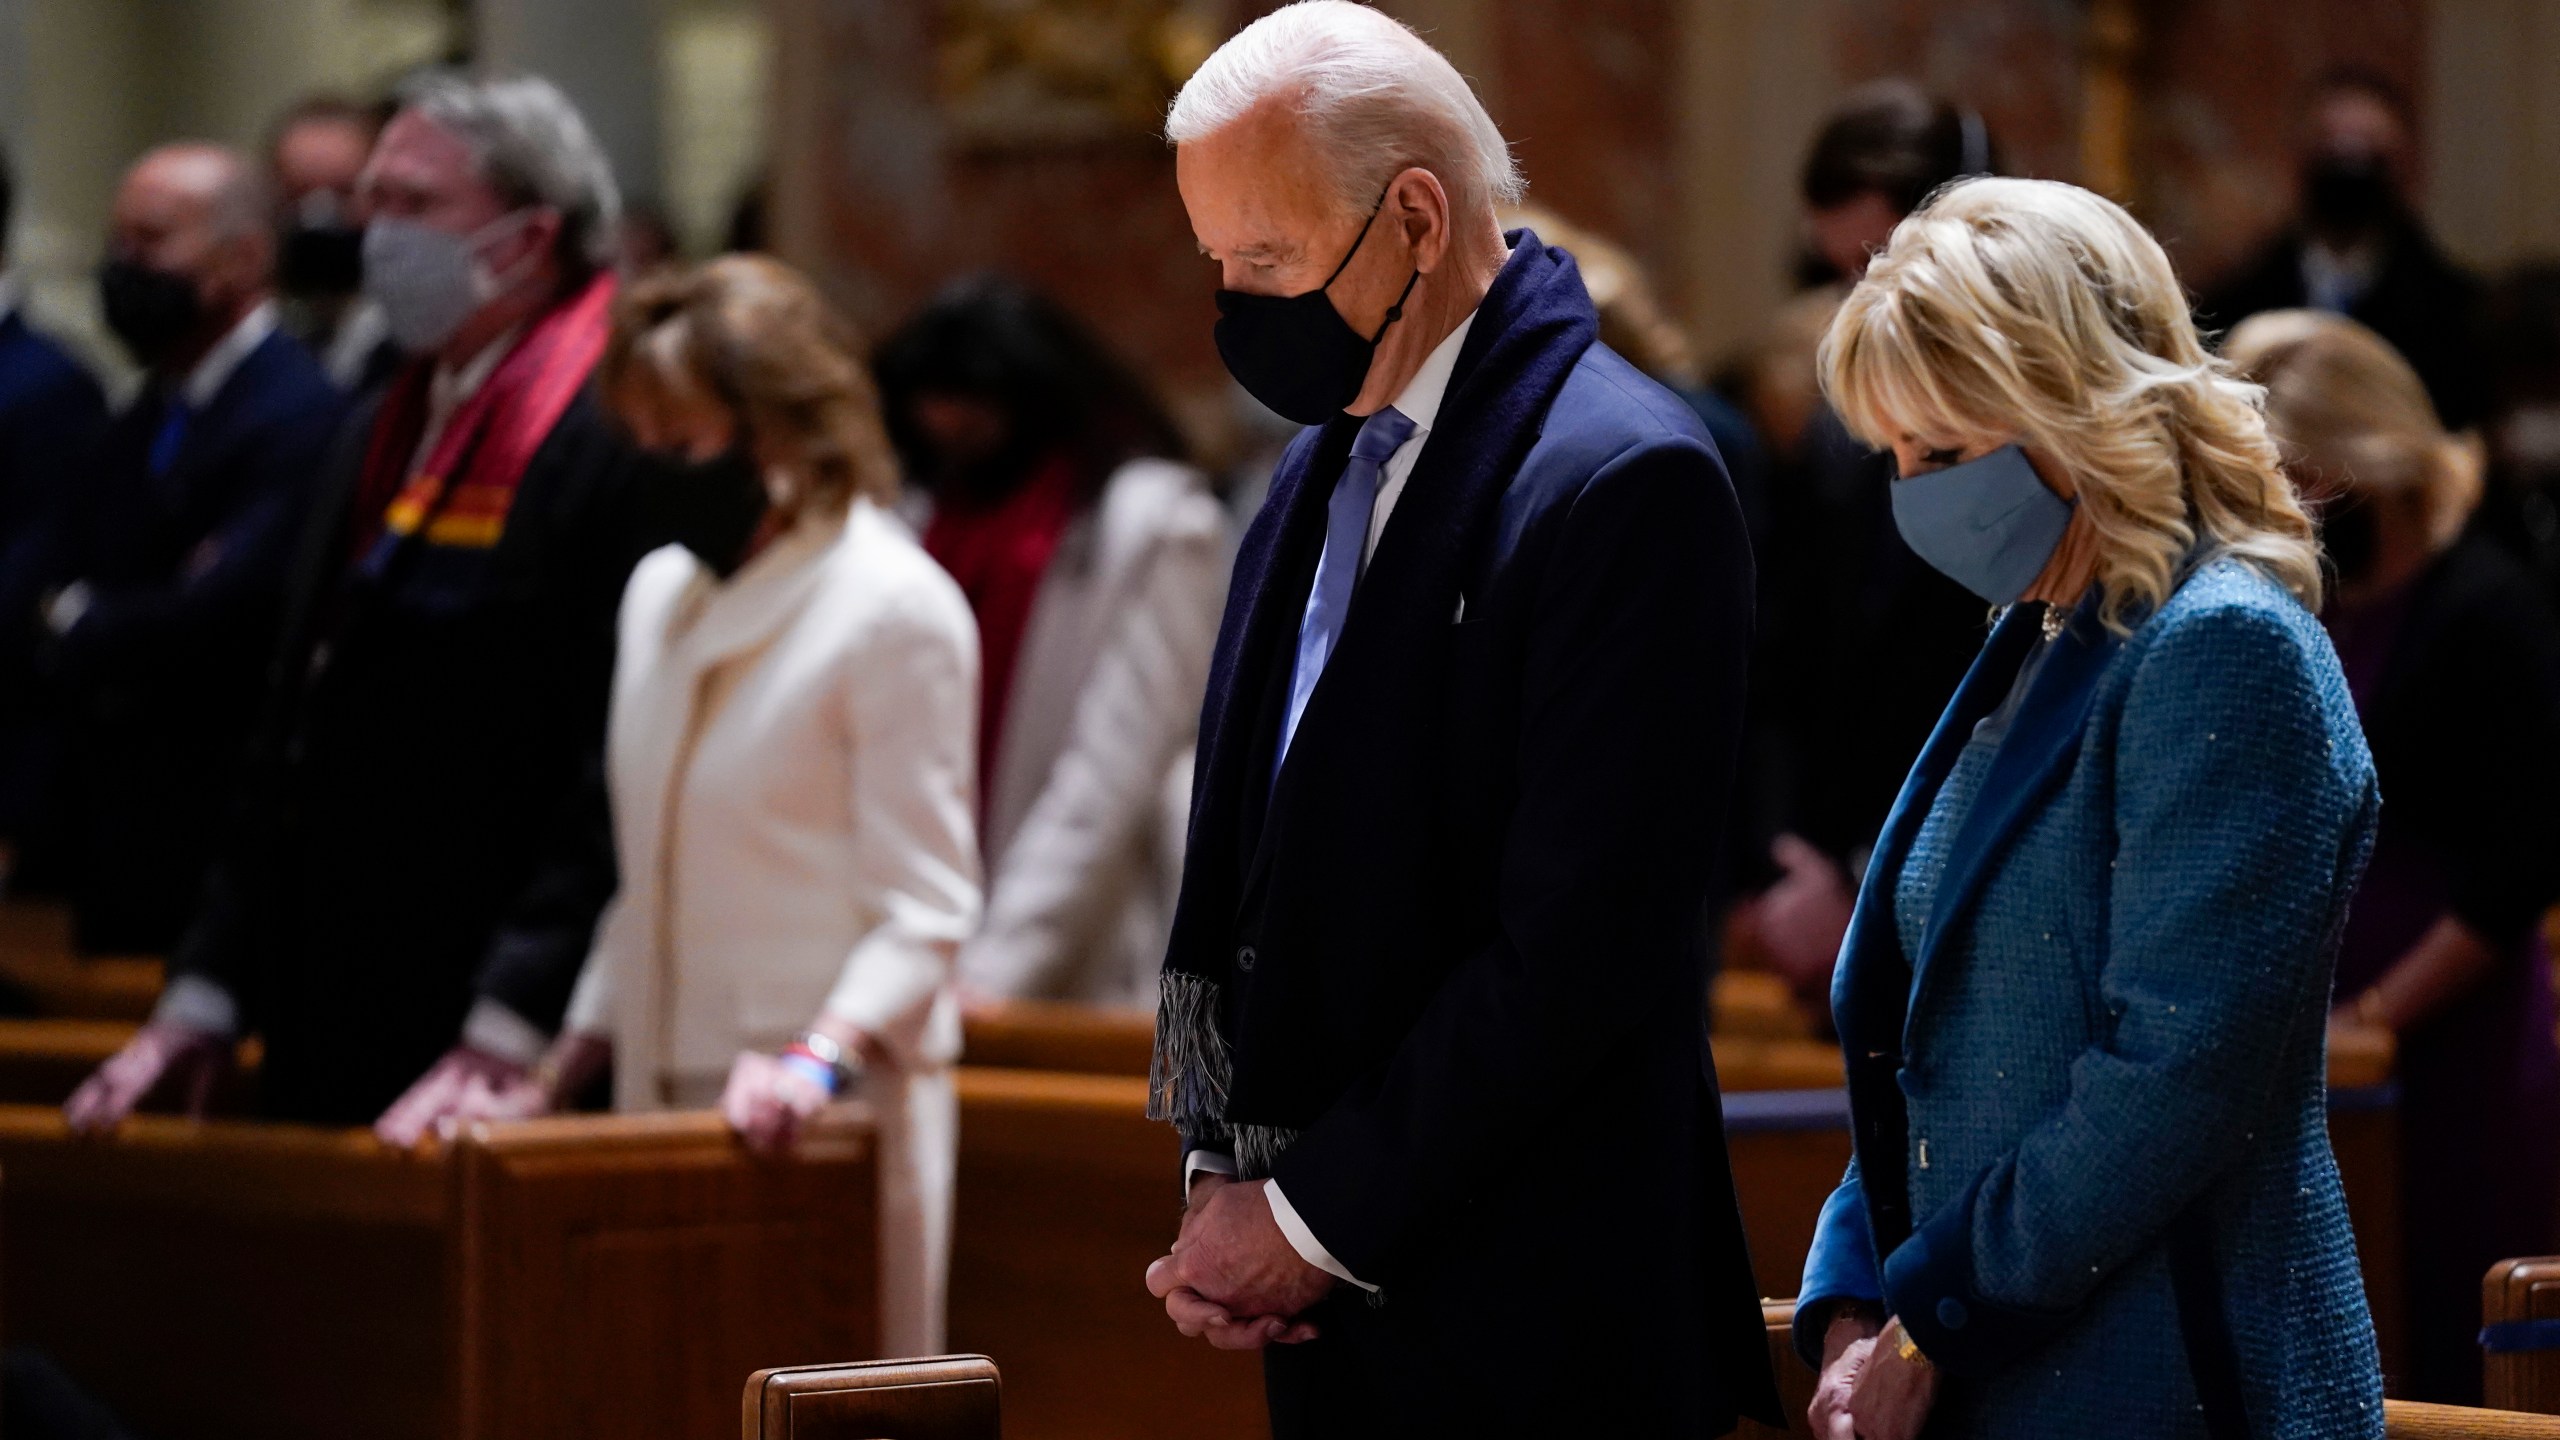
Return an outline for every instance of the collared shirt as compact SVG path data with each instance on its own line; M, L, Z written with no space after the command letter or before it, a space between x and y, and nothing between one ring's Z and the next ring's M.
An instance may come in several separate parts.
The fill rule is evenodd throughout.
M483 386L523 332L520 325L497 337L459 366L439 363L429 380L427 418L409 466L413 474L437 445L454 414Z
M243 362L277 329L279 308L271 298L260 302L230 328L198 361L178 387L178 395L189 408L199 411L207 407Z
M1395 506L1435 427L1458 356L1477 316L1472 310L1430 353L1390 405L1414 424L1414 433L1384 461L1362 556L1363 570L1374 554ZM1274 1181L1266 1184L1264 1192L1275 1221L1294 1250L1310 1265L1362 1289L1374 1292L1379 1288L1354 1276L1320 1242ZM1209 1151L1193 1151L1185 1159L1186 1180L1196 1173L1236 1174L1232 1157Z

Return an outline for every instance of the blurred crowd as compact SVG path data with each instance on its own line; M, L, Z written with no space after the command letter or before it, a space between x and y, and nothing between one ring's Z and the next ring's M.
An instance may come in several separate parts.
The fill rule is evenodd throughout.
M0 286L0 826L9 892L67 899L83 951L171 957L158 1016L71 1104L75 1125L105 1126L145 1102L201 1107L241 1036L261 1036L260 1105L277 1118L372 1125L405 1144L469 1116L712 1103L768 1145L858 1079L884 1111L883 1218L916 1273L883 1277L890 1354L938 1350L960 1015L1004 999L1152 1005L1182 853L1194 738L1233 546L1261 479L1249 459L1214 475L1142 377L1061 304L1003 275L964 276L884 336L856 336L807 279L768 257L682 261L662 226L624 212L610 168L570 102L544 81L425 74L379 105L317 96L282 112L261 155L184 141L143 154L117 187L96 287L106 324L143 376L121 405ZM2297 217L2229 275L2189 277L2200 318L2258 383L2338 579L2327 614L2389 797L2379 850L2348 927L2339 1016L2399 1034L2419 1395L2472 1395L2477 1277L2492 1259L2553 1249L2560 1078L2544 917L2560 884L2560 264L2476 277L2433 243L2411 200L2413 116L2388 82L2339 72L2303 105ZM1891 518L1892 457L1859 443L1819 396L1813 354L1832 312L1901 220L1950 179L2001 170L1999 139L1964 105L1891 81L1845 98L1805 160L1800 291L1744 351L1704 364L1628 252L1554 214L1514 219L1577 255L1610 344L1691 403L1725 455L1757 547L1760 634L1731 875L1706 926L1728 966L1775 971L1818 1032L1870 843L1986 631L1983 603L1912 554Z

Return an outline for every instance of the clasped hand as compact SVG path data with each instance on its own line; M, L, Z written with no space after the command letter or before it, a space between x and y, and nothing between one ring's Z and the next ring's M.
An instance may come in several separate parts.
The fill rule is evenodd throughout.
M1844 1308L1831 1322L1825 1336L1825 1361L1808 1417L1817 1440L1915 1440L1933 1407L1937 1390L1937 1372L1923 1360L1905 1359L1900 1352L1900 1327Z
M1220 1349L1257 1350L1270 1343L1295 1344L1316 1338L1318 1328L1297 1318L1331 1292L1335 1278L1301 1258L1280 1230L1264 1193L1267 1181L1240 1182L1204 1174L1196 1179L1173 1252L1149 1265L1145 1280L1151 1293L1165 1302L1167 1312L1183 1335L1205 1339Z

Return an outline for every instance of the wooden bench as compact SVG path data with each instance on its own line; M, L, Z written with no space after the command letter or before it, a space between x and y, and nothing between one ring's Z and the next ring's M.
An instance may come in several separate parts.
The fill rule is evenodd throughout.
M50 903L12 900L0 902L0 992L17 992L41 1017L133 1021L147 1018L162 988L164 967L159 959L146 957L80 956L71 948L71 921L65 908Z
M421 1156L384 1149L365 1134L274 1125L139 1118L107 1140L72 1138L53 1110L2 1106L0 1118L9 1273L0 1318L11 1343L41 1347L137 1432L168 1440L494 1439L592 1434L691 1440L732 1423L740 1378L759 1365L873 1353L875 1170L868 1128L856 1111L840 1114L790 1161L750 1157L713 1114L583 1117L474 1128L449 1149Z
M759 1371L748 1380L743 1402L742 1440L1001 1440L1001 1382L996 1365L983 1356L954 1356L919 1360L885 1360L842 1365L779 1368Z
M2506 1259L2490 1270L2483 1283L2484 1398L2489 1405L2509 1410L2560 1415L2560 1257Z

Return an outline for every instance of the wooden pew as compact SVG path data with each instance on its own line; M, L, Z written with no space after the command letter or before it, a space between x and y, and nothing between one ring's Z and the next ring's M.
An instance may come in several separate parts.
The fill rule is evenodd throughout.
M135 1021L146 1019L161 990L164 968L160 959L144 957L80 956L71 948L71 922L65 908L44 902L0 900L0 992L17 992L41 1017Z
M9 1273L0 1319L11 1342L44 1348L137 1432L168 1440L337 1440L353 1434L397 1440L496 1440L590 1434L690 1440L733 1422L739 1378L760 1364L871 1354L876 1334L873 1159L867 1122L848 1108L787 1162L750 1157L713 1114L583 1117L474 1128L447 1151L418 1155L389 1151L359 1132L142 1117L103 1141L71 1138L52 1109L0 1107Z
M2483 1282L2484 1399L2492 1407L2560 1416L2560 1257L2506 1259L2490 1270Z
M2506 1410L2430 1405L2391 1400L2385 1406L2386 1440L2560 1440L2560 1419ZM1789 1332L1794 1311L1793 1301L1773 1301L1764 1305L1769 1352L1779 1374L1783 1401L1790 1424L1783 1432L1746 1420L1736 1432L1737 1440L1772 1440L1776 1436L1810 1437L1812 1432L1806 1418L1815 1378L1794 1352Z
M996 1365L982 1356L956 1356L925 1360L886 1360L852 1364L769 1369L756 1372L747 1383L743 1401L742 1440L1001 1440L1001 1382Z

